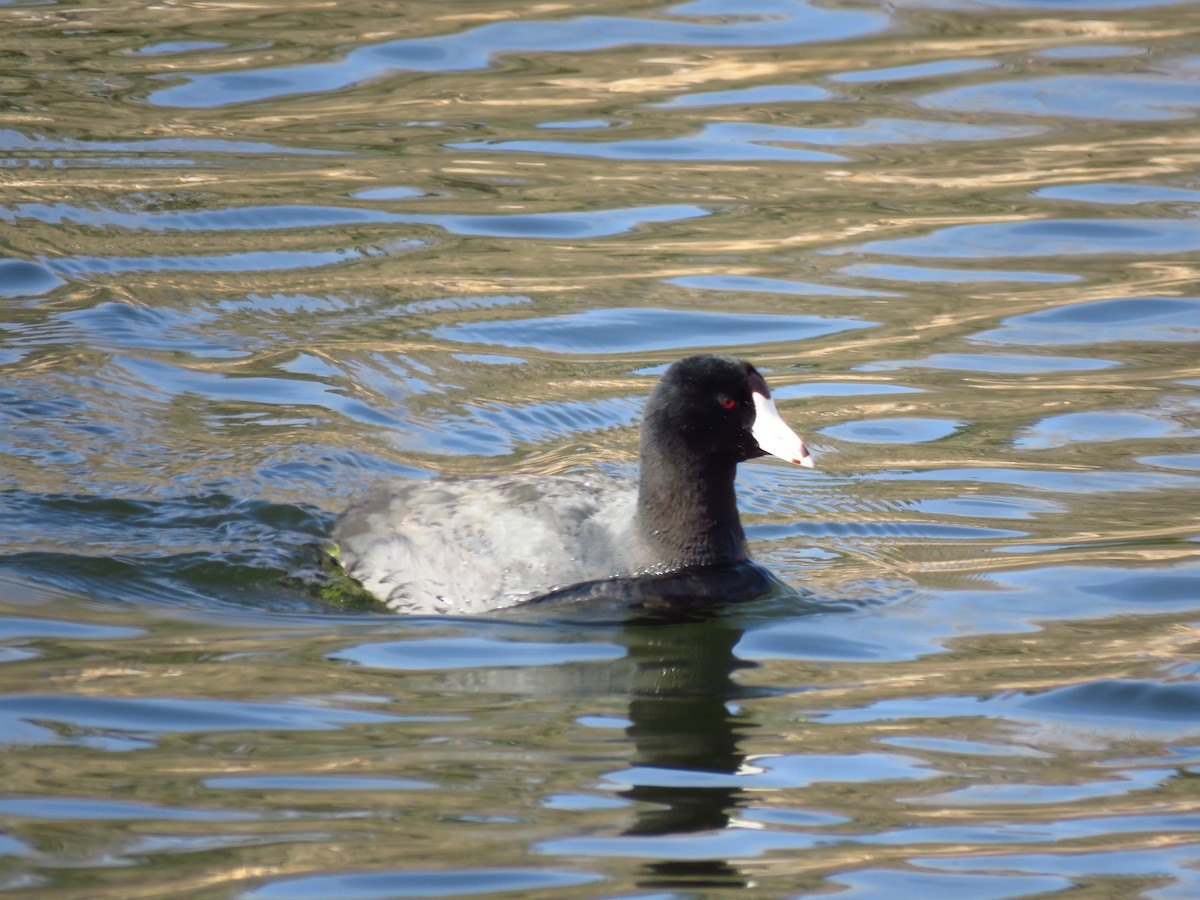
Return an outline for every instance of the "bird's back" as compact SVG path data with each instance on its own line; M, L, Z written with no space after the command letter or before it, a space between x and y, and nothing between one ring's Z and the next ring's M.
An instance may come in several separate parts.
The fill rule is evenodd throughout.
M350 508L340 519L333 534L344 570L395 611L416 614L451 613L469 614L507 607L582 582L637 574L637 537L633 523L637 488L625 480L596 475L514 476L469 479L445 478L403 484Z

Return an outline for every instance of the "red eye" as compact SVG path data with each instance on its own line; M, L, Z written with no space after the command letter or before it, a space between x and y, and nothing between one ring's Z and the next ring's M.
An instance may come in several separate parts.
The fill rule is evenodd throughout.
M730 410L737 407L738 403L737 399L723 397L719 399L720 405L725 409Z

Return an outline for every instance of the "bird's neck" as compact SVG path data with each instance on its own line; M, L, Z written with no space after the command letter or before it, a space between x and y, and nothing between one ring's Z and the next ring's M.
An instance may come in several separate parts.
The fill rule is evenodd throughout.
M667 452L648 453L642 448L636 522L643 542L652 555L657 570L672 571L688 567L730 564L746 559L747 551L744 533L738 513L735 490L736 461L730 459L692 461L685 455L671 455Z

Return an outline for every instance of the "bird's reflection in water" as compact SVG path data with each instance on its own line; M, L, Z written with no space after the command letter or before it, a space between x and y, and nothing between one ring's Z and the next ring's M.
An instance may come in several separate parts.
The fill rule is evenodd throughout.
M753 665L739 660L733 652L743 632L730 613L730 605L775 593L781 585L759 567L749 564L727 568L719 574L721 605L712 605L713 573L705 573L702 596L708 602L680 603L680 597L701 585L686 578L672 578L669 604L634 615L625 624L623 636L632 666L627 734L634 745L633 771L627 773L634 784L622 794L636 803L637 819L624 833L631 837L679 836L724 830L743 801L744 790L732 782L746 760L742 742L753 725L738 713L736 703L749 692L734 679L736 669ZM691 888L745 886L745 879L735 866L721 858L705 858L699 854L660 860L645 864L645 886Z
M622 833L622 840L645 842L634 850L635 856L660 855L644 866L641 886L656 889L738 888L748 885L747 877L730 861L704 853L707 837L726 829L744 799L744 789L738 784L746 755L743 744L754 724L737 711L738 701L760 692L739 684L734 672L754 664L739 660L734 651L743 633L737 610L749 601L788 598L790 615L806 600L761 567L749 561L729 566L574 586L525 606L525 614L553 612L574 624L617 626L613 639L627 648L619 665L581 668L573 689L597 693L620 692L628 698L627 735L635 750L627 768L608 777L630 785L621 795L632 802L636 818ZM553 675L557 691L567 690L561 666ZM695 847L680 846L693 834Z
M624 833L631 836L668 836L722 830L742 800L743 789L701 775L731 776L738 772L745 758L740 744L749 724L739 718L732 704L741 693L731 674L741 665L732 652L742 633L729 620L713 615L684 622L633 622L626 629L630 657L636 668L630 700L628 735L635 747L633 776L639 780L622 794L637 804L637 819ZM646 865L647 886L667 887L737 886L743 882L738 870L722 859L662 859Z

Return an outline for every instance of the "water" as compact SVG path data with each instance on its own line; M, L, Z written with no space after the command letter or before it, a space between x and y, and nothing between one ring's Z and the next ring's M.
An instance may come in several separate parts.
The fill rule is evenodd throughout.
M136 4L0 4L0 455L0 886L9 897L699 897L1193 897L1200 893L1200 448L1197 118L1200 114L1200 7L1196 3L943 0L503 6L495 3ZM539 609L473 619L416 619L329 607L314 589L316 550L337 512L381 482L440 474L633 469L640 403L667 362L695 348L742 354L759 364L818 459L815 473L764 460L741 467L740 498L756 555L799 592L672 623Z

